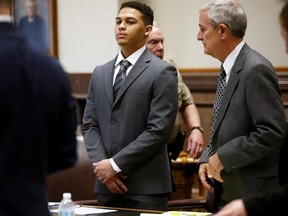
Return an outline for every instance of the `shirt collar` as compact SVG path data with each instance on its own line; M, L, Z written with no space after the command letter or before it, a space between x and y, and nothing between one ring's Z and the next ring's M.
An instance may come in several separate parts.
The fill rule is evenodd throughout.
M231 71L232 68L236 60L236 59L245 43L244 41L241 41L228 56L223 63L223 67L226 73L227 80L230 77Z
M126 58L126 60L127 60L131 63L132 67L136 62L138 59L142 54L146 48L145 44L144 46L139 49ZM120 49L115 63L115 66L119 64L124 58L121 52L121 51Z

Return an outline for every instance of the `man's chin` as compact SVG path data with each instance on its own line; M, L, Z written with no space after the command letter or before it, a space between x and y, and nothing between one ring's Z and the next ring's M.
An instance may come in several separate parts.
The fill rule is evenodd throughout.
M127 45L127 41L125 40L118 39L117 42L119 46L123 46Z
M161 59L165 58L164 57L164 55L155 53L155 57L156 56Z
M204 52L206 55L210 55L209 51L205 49L204 48Z

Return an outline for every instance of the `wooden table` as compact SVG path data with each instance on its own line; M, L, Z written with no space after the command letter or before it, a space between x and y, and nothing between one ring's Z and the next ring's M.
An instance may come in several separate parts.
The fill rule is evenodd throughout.
M91 216L140 216L141 213L147 213L160 214L164 213L162 211L146 210L142 209L138 209L122 208L112 208L100 206L86 206L89 207L105 209L111 209L116 210L118 211L104 213L90 214L88 215ZM51 216L58 216L58 213L52 213ZM83 207L85 207L84 205ZM77 216L76 214L75 216Z

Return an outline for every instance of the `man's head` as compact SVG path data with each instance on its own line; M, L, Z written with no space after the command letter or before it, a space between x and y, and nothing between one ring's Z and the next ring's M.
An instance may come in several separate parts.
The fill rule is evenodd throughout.
M157 22L153 22L153 26L152 30L148 36L146 43L147 48L149 49L152 54L158 57L163 60L164 54L164 36L159 24Z
M281 11L279 16L280 24L281 34L285 42L286 52L288 55L288 1L283 7Z
M224 61L227 56L234 48L233 46L237 45L244 37L247 25L247 19L246 14L244 10L240 4L234 0L212 0L207 3L200 8L199 24L200 30L197 36L198 40L202 41L204 48L204 52L220 60L220 61ZM220 46L224 44L224 47L220 47Z
M118 13L124 8L131 8L139 11L142 15L141 14L144 24L147 25L152 25L153 23L154 17L154 13L152 9L148 6L145 4L135 1L127 1L122 4L118 12Z
M151 32L154 16L152 9L148 6L142 3L134 1L130 1L128 2L124 2L121 6L118 14L115 19L116 22L115 27L115 36L117 42L121 48L122 54L126 57L140 48L145 45L146 40L150 32Z

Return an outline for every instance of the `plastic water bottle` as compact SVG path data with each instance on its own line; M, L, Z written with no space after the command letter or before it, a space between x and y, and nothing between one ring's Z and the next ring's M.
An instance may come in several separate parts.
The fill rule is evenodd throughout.
M59 214L57 215L62 216L73 216L75 215L74 204L71 198L71 193L63 193L63 198L60 203L59 208Z

